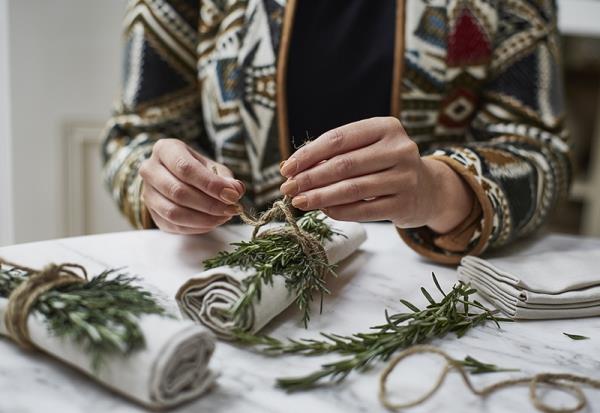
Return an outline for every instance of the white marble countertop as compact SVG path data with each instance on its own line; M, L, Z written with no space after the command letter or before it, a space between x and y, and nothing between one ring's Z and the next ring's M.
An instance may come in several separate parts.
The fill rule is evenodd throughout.
M367 330L369 326L382 322L384 309L394 312L403 309L398 299L403 298L422 305L425 301L418 290L421 285L434 292L430 274L434 271L444 288L449 288L456 280L455 269L426 262L404 245L390 225L368 224L367 228L369 239L359 251L338 269L341 276L330 284L334 294L325 299L322 316L315 310L308 330L304 330L294 309L290 309L276 319L266 332L279 337L314 337L321 331L345 334ZM271 358L220 341L212 363L213 369L220 372L218 385L202 398L178 408L174 412L372 412L384 410L377 400L377 379L384 365L380 363L367 373L350 375L341 385L298 393L288 394L273 387L275 377L306 374L333 357L309 358L294 356ZM201 270L202 261L231 242L248 236L249 228L228 226L206 236L190 237L165 234L157 231L137 231L49 241L0 248L0 256L32 267L41 266L49 262L77 262L86 266L91 273L110 267L127 267L171 295L187 278ZM600 318L574 320L504 323L500 330L490 324L476 328L460 339L451 335L433 342L460 360L467 355L505 367L521 368L521 372L474 376L475 383L481 385L503 378L544 371L577 373L600 378ZM0 339L0 413L51 412L121 413L143 411L143 409L95 384L91 380L43 355L22 351L6 339ZM468 393L457 375L451 374L442 390L424 405L406 410L412 412L533 412L525 388L501 391L483 400ZM397 385L410 392L423 389L437 373L439 365L428 359L408 363L395 375L390 387L393 396ZM533 249L560 249L565 240L573 243L574 239L554 235L541 237L536 242L514 246L517 253ZM600 391L588 390L589 412L600 411ZM600 247L600 239L575 239L583 248ZM590 336L590 340L574 341L564 336L563 332ZM549 399L573 403L569 396L552 393Z

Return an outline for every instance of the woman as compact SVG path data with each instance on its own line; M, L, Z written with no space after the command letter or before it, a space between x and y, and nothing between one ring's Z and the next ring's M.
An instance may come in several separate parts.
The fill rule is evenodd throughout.
M358 221L391 220L402 237L416 251L441 263L455 263L466 254L478 255L490 247L501 246L540 227L561 195L567 193L570 179L569 150L564 124L555 6L553 0L286 0L211 1L207 0L132 0L125 18L126 55L121 99L107 129L103 154L107 182L119 206L135 226L185 234L204 234L235 217L238 200L260 209L283 194L293 197L293 205L302 210L320 209L334 219ZM304 146L302 140L306 135L315 138Z

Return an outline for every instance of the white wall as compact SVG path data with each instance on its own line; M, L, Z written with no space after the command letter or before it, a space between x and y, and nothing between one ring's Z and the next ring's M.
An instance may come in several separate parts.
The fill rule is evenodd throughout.
M0 0L8 3L9 12L11 105L13 138L12 149L14 189L14 208L15 242L21 242L65 236L65 178L63 139L66 125L75 121L81 121L97 124L107 119L119 85L121 57L121 22L125 7L126 0ZM0 22L0 28L6 26Z
M559 0L558 4L559 10L559 27L562 33L572 35L577 35L589 37L600 37L600 25L598 22L600 18L600 1L596 0Z
M9 68L8 61L9 48L8 11L8 0L0 0L0 245L7 245L12 243L14 235L13 230L13 219L12 210L13 199L11 173L11 141L10 108Z

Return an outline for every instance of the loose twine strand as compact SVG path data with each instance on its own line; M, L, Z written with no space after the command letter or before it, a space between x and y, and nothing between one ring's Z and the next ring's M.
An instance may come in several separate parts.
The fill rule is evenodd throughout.
M58 265L52 263L41 270L37 270L16 264L0 258L0 267L4 265L29 273L28 277L16 288L10 294L4 317L4 322L8 335L20 346L27 349L33 348L27 324L28 317L35 303L41 295L53 289L66 285L83 283L87 281L87 273L84 267L78 264L70 263L65 263Z
M470 380L466 371L459 361L454 359L441 349L426 345L416 345L402 352L391 361L381 374L379 384L379 400L387 409L397 410L420 405L433 396L442 386L449 372L454 369L458 372L468 389L475 395L485 397L498 390L525 384L529 384L529 397L535 408L544 413L574 413L583 409L587 404L587 399L581 388L577 383L600 390L600 381L588 377L569 374L541 373L521 378L503 380L484 387L480 389L475 388ZM440 355L447 362L442 371L435 381L431 389L415 400L402 403L394 403L389 400L386 387L389 376L401 361L411 356L429 353ZM538 396L538 387L540 382L554 389L573 395L578 403L571 407L556 407L543 402Z

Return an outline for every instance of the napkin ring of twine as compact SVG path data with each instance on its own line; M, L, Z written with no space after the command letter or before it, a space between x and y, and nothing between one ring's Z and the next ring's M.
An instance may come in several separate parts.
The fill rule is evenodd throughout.
M79 264L65 263L58 265L52 263L41 270L37 270L19 265L0 258L0 266L5 265L29 274L23 282L11 292L8 298L8 302L4 316L5 327L9 336L20 346L26 349L33 349L34 347L31 341L27 324L28 317L39 297L50 290L67 285L85 283L88 277L85 268Z
M252 240L267 237L270 235L280 235L290 237L296 241L306 256L319 258L316 261L321 264L316 265L316 269L321 278L331 271L328 265L328 260L326 252L323 246L319 240L308 232L303 230L299 227L292 211L291 198L286 196L281 200L274 202L271 208L264 212L256 218L249 214L238 204L240 217L244 223L253 226ZM265 225L275 220L280 220L283 219L287 225L268 229L259 233L259 230Z
M402 352L391 361L381 374L379 384L379 400L388 410L397 410L420 405L432 397L442 386L448 373L454 369L459 373L467 388L475 395L485 397L498 390L525 384L529 384L529 397L535 408L544 413L574 413L583 409L587 404L587 398L578 384L600 389L600 381L589 377L563 373L540 373L527 377L503 380L479 389L475 388L459 360L454 359L441 349L427 345L416 345ZM438 355L445 359L446 364L434 383L431 389L415 400L402 403L394 403L389 400L386 388L388 377L402 360L414 355L427 353ZM569 407L559 407L551 406L541 400L538 396L538 388L539 384L544 384L556 390L571 394L576 400L576 405Z

